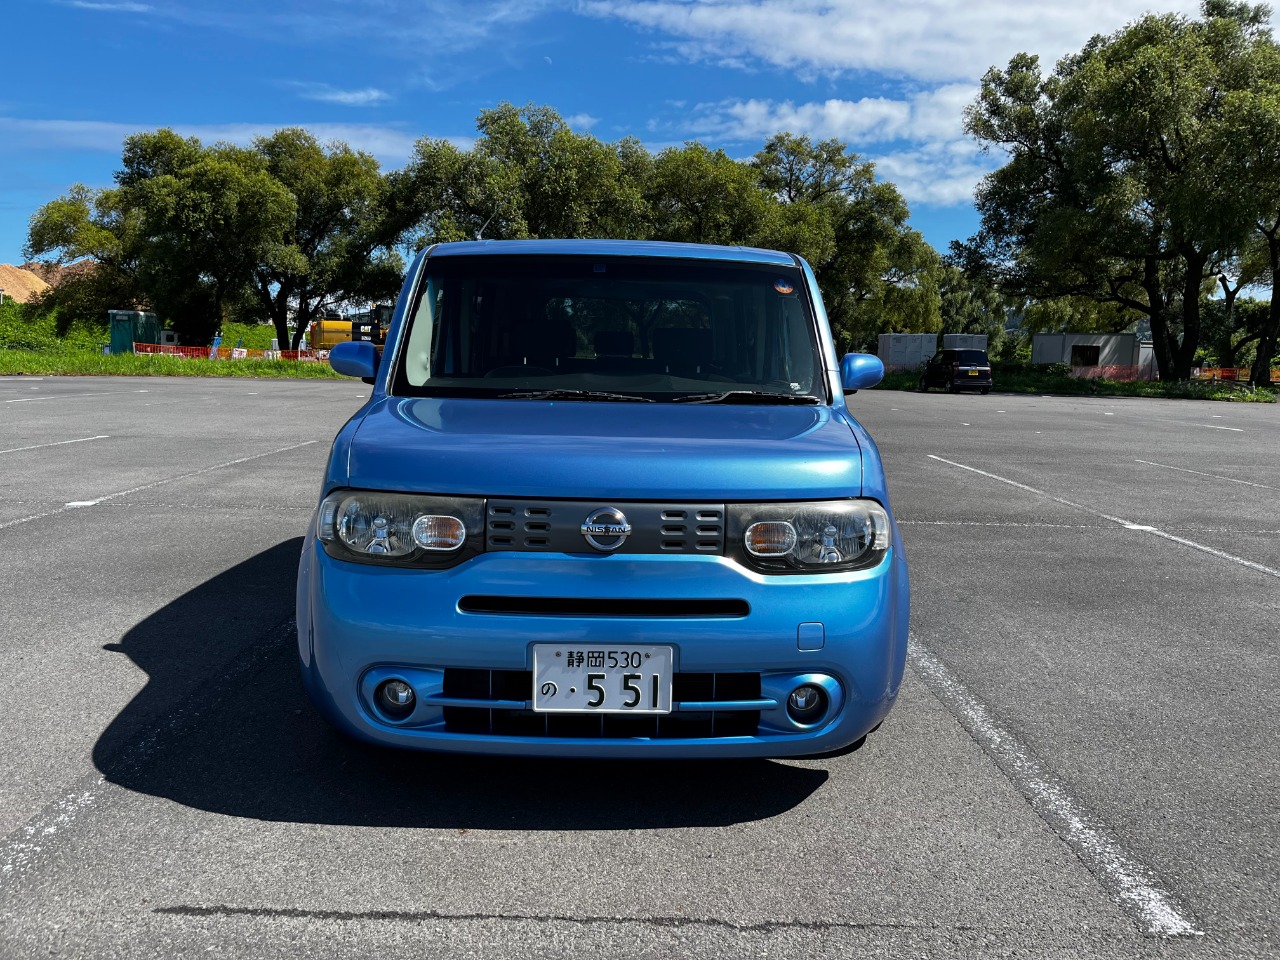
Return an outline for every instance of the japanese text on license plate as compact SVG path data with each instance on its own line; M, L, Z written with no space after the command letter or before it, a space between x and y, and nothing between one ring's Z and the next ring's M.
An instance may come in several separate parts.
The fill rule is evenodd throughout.
M670 713L672 706L673 648L668 646L626 645L536 644L533 648L533 709L538 712L654 714Z

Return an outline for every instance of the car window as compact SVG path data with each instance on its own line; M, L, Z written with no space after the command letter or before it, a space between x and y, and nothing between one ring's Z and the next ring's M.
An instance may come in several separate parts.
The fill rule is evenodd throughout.
M988 365L988 358L986 352L981 350L967 349L955 351L958 357L957 362L963 365Z
M650 258L495 256L429 258L425 278L410 318L392 390L395 394L425 396L504 396L520 390L561 390L623 393L659 401L712 392L753 391L825 399L826 391L815 321L798 268L728 262Z

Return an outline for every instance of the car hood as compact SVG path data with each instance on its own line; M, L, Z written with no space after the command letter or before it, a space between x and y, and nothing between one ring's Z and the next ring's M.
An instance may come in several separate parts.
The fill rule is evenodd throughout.
M862 488L862 455L853 429L827 406L779 406L697 405L434 398L385 398L371 405L354 434L348 452L348 483L351 487L462 495L596 499L657 499L678 498L714 500L832 498L858 496Z

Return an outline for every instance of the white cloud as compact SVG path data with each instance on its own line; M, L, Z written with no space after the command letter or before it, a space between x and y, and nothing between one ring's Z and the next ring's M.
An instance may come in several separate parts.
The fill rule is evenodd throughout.
M94 2L94 0L70 0L66 5L80 9L101 12L124 13L148 13L153 12L155 8L151 5L134 2Z
M306 99L347 106L370 106L391 100L390 94L378 88L367 88L351 90L338 89L327 84L317 83L296 82L290 85L299 90L299 95Z
M565 122L570 127L579 131L587 131L600 122L600 118L586 113L580 113L564 117Z
M833 99L797 104L791 101L749 100L731 100L697 106L686 125L693 134L736 141L761 140L784 130L821 139L837 137L858 148L861 144L898 141L934 141L962 136L962 110L976 95L978 87L968 84L952 84L912 95L908 100L869 96L858 100Z
M909 203L942 206L960 206L972 203L974 190L981 178L1001 164L994 155L983 154L967 141L953 141L867 157L875 162L878 178L893 182Z
M879 177L895 182L909 202L949 206L971 203L974 188L982 176L999 165L998 157L983 154L962 132L962 111L978 92L972 84L948 84L901 99L870 97L854 100L831 99L797 104L791 101L733 100L698 105L682 123L690 135L738 143L759 144L781 130L818 139L835 138L846 142L855 153L875 162Z
M354 149L366 151L388 166L399 166L407 160L420 133L411 133L399 127L368 124L314 123L275 123L185 124L165 124L184 137L193 136L208 144L221 141L244 145L286 126L303 126L322 142L343 141ZM0 118L0 150L11 152L49 150L83 150L119 153L124 139L137 132L156 129L158 124L46 119ZM446 138L464 150L473 143L469 137Z
M1039 54L1047 64L1078 48L1093 34L1110 32L1150 11L1152 0L1078 0L1074 2L1039 3L1023 0L776 0L581 0L578 9L585 14L615 19L665 35L666 42L685 58L721 64L743 58L807 74L867 71L932 81L975 80L991 65L1004 65L1013 54L1023 51ZM1196 16L1199 0L1164 0L1160 10Z

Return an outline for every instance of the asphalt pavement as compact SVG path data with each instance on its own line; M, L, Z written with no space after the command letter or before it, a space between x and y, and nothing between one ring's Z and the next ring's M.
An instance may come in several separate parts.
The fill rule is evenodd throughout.
M1280 695L1280 416L1276 407L1185 401L860 392L851 402L881 447L914 581L910 665L896 711L859 751L824 760L711 763L562 762L432 756L360 747L329 731L306 703L296 676L291 621L296 560L332 436L368 392L360 382L0 377L0 731L0 957L388 957L1267 957L1280 956Z

